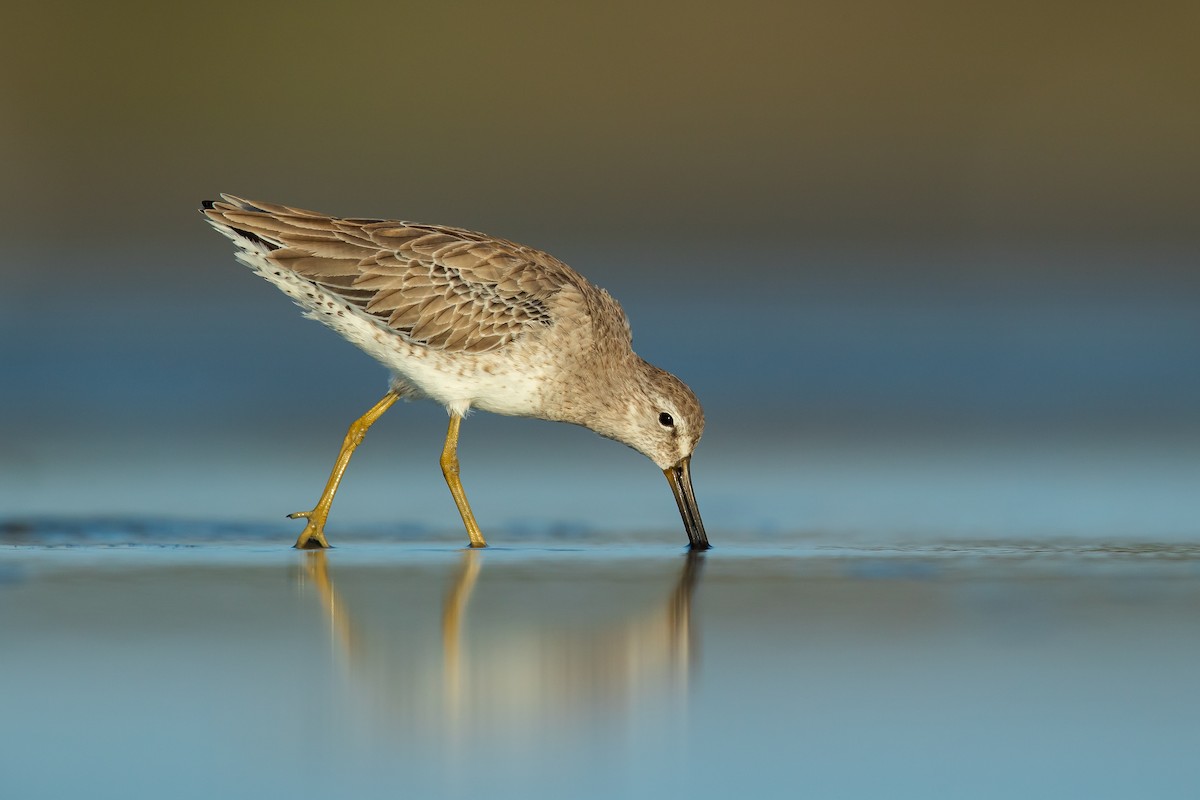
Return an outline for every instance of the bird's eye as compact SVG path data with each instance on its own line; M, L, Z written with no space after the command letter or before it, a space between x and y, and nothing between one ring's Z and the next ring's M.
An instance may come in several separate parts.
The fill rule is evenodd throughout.
M659 416L659 420L660 424L664 426L669 428L674 426L674 422L673 418L670 414L666 412L662 412Z

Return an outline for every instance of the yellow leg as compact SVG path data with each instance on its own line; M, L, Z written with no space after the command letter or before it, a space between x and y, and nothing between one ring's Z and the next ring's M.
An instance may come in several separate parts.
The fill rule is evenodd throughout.
M461 417L452 413L440 463L444 476L468 533L471 547L487 547L486 542L474 518L459 477L460 471L457 455L458 440Z
M352 423L346 435L334 466L321 497L313 510L288 514L289 518L309 520L306 526L294 546L299 549L325 548L329 546L324 534L324 527L334 496L354 450L361 442L370 426L382 416L400 396L394 391L389 391L380 401L361 417Z

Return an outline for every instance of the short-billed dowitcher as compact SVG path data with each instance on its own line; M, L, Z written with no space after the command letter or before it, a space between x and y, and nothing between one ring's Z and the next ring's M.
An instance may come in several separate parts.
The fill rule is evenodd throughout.
M487 546L460 482L457 446L461 420L472 409L578 424L641 452L662 469L672 488L692 550L709 548L692 487L689 460L704 430L704 413L694 393L675 376L651 365L632 352L630 325L617 301L551 255L512 242L457 228L376 219L339 218L295 208L223 195L223 201L204 201L201 210L211 224L238 245L237 258L307 310L307 315L326 324L386 366L392 374L388 393L349 428L323 493L312 510L289 515L308 520L296 548L328 547L324 528L335 492L352 454L370 426L399 398L428 397L442 404L451 416L440 465L473 547Z

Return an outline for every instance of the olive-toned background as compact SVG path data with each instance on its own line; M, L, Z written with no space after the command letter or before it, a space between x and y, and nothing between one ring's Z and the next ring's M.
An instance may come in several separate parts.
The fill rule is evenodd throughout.
M698 491L712 527L868 529L882 520L916 529L998 525L1036 507L1028 531L1068 530L1102 520L1132 531L1150 506L1167 515L1150 530L1181 533L1198 510L1175 489L1193 485L1200 424L1199 109L1196 4L867 2L813 4L310 3L32 3L10 14L0 35L0 238L0 514L129 513L269 517L310 503L346 424L383 390L383 372L235 264L229 246L194 213L198 201L222 191L349 215L393 216L476 228L548 249L617 295L631 315L639 352L689 381L707 405L710 429L696 463ZM479 416L464 431L466 482L487 517L510 525L674 527L666 486L639 458L568 428ZM358 458L335 516L454 521L435 463L444 418L438 409L411 407L390 414Z

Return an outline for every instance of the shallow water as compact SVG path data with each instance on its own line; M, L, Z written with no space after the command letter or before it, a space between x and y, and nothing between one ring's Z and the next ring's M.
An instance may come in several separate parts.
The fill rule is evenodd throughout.
M1130 541L929 540L858 546L833 539L741 540L693 559L656 539L521 539L477 553L423 538L346 537L329 553L296 553L275 530L110 523L105 531L86 525L8 529L0 546L0 678L5 686L0 717L0 794L6 797L613 797L617 796L766 797L1186 797L1200 783L1200 696L1193 681L1200 656L1200 545Z

